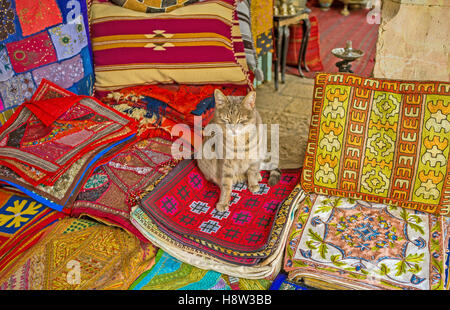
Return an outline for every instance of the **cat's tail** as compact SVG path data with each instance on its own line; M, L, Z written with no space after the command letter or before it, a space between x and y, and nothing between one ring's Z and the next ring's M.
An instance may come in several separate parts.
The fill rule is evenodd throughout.
M270 171L270 173L268 181L269 186L273 186L277 184L278 184L279 180L280 182L281 176L281 170L277 168L275 169Z

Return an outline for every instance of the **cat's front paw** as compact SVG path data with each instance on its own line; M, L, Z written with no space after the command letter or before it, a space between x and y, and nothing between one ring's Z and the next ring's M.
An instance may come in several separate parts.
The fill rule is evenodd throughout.
M258 192L259 192L260 188L259 184L255 184L257 185L249 185L249 187L248 187L250 191L254 194Z
M219 201L216 205L216 209L220 212L223 212L228 211L229 207L227 203L219 203Z

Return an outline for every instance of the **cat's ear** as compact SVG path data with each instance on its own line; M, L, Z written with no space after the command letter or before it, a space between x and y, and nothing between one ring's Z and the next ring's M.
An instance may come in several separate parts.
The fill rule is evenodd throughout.
M256 100L256 92L254 91L250 91L243 100L242 103L244 107L250 110L254 109Z
M224 106L224 105L228 103L228 100L226 96L225 96L221 90L217 89L215 89L214 94L215 101L216 107L220 108Z

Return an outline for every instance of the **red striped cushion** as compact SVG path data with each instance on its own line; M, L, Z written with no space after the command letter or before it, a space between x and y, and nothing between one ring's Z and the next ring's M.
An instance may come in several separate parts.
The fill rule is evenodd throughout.
M306 52L305 59L307 65L311 71L319 71L323 70L323 65L321 59L320 53L319 36L318 21L316 16L311 16L310 18L311 28ZM298 60L303 33L302 24L290 26L290 31L291 35L289 41L288 53L286 61L287 65L298 66Z

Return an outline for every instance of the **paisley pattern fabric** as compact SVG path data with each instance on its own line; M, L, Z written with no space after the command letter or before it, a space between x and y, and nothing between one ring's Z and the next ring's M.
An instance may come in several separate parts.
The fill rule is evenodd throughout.
M408 289L437 290L448 289L448 262L450 218L430 214L398 207L366 202L349 198L313 194L307 197L299 208L286 245L284 268L289 274L289 279L304 279L306 284L308 279L330 283L334 288L355 289Z
M313 103L313 111L302 177L302 187L309 192L341 196L376 202L385 203L435 214L450 215L450 209L450 154L450 83L442 82L429 82L399 81L365 78L350 74L321 74L316 75Z
M67 218L52 226L51 232L44 237L39 243L25 254L9 274L0 278L0 286L2 290L8 289L33 290L84 290L99 289L103 290L114 289L127 289L140 274L153 266L156 250L152 244L139 242L137 238L118 228L110 227L87 220Z

